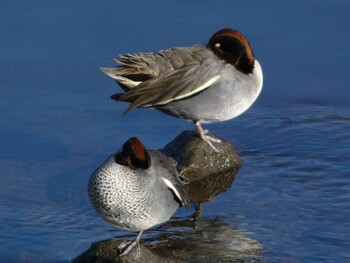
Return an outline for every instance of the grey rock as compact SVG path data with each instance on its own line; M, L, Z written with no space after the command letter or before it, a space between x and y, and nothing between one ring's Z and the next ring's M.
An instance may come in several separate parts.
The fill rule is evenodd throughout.
M140 245L140 257L136 259L136 247L128 254L119 258L118 251L118 247L121 243L126 241L120 240L107 240L98 242L92 244L91 247L79 256L72 260L73 263L131 263L137 262L172 263L180 263L183 261L172 260L159 256L141 244Z
M140 245L141 253L139 260L134 260L134 250L128 255L118 258L117 247L124 241L112 240L107 240L95 243L85 252L73 261L75 263L98 263L102 262L113 263L145 262L156 263L164 263L197 262L205 263L220 262L247 262L256 263L261 262L260 255L262 251L262 246L258 241L250 238L251 234L243 231L228 223L225 218L218 216L217 217L189 219L177 220L168 222L164 228L170 228L170 231L160 231L156 241L151 237L142 240Z
M180 173L180 175L188 184L189 195L192 203L203 203L208 201L231 186L232 183L242 163L242 161L233 147L229 142L219 138L223 142L214 145L221 151L218 153L214 152L203 140L198 137L194 131L184 131L162 149L162 151L173 158L177 161L177 168ZM218 138L212 134L209 134L213 137Z

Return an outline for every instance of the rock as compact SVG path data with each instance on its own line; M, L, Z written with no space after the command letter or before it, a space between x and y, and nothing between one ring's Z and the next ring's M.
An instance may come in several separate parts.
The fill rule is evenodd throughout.
M109 240L93 243L90 248L78 257L73 260L74 263L129 263L133 262L168 263L195 262L209 263L216 262L261 262L260 254L262 251L262 245L257 241L250 238L250 234L238 229L234 226L228 223L224 217L216 216L218 217L202 218L177 220L168 222L166 227L172 229L172 231L160 231L156 243L153 237L142 239L140 244L141 254L139 261L134 260L134 250L128 255L119 258L117 248L123 241L113 240Z
M232 183L242 163L240 158L235 150L229 142L224 140L219 144L214 145L221 151L218 153L214 152L208 145L208 144L198 137L194 131L184 131L162 149L163 152L177 161L177 168L181 176L188 184L189 193L192 203L203 203L208 201L231 186ZM210 133L210 136L217 138L217 137Z
M128 254L119 258L118 251L118 247L121 243L126 241L120 240L106 240L98 242L92 244L91 247L79 256L72 260L73 263L124 263L141 262L164 263L180 263L183 261L175 260L171 260L157 255L141 244L140 245L140 257L136 261L136 247Z

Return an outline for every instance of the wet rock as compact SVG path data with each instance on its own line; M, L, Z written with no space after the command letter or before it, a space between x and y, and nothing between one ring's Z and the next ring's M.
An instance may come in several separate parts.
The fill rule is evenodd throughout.
M128 254L124 256L120 257L119 256L118 246L125 241L121 240L106 240L98 242L92 244L90 248L83 253L72 261L74 263L128 263L137 262L172 263L180 263L183 261L175 260L171 260L160 256L153 253L147 248L140 243L140 257L136 260L136 247Z
M177 161L177 168L181 176L188 184L189 193L192 203L203 203L210 200L215 196L224 191L230 187L242 163L242 161L233 147L229 142L219 138L223 141L219 144L214 145L219 149L219 153L214 152L208 145L208 144L198 137L194 131L184 131L162 149L162 151L173 158ZM208 134L213 137L218 138L212 134Z
M118 246L125 241L111 240L107 240L95 243L86 251L77 258L72 261L75 263L100 263L104 262L109 263L127 263L134 262L167 263L194 262L210 263L215 262L261 262L261 257L262 247L259 242L249 237L252 233L246 233L232 225L227 223L227 220L223 217L218 216L209 218L194 218L167 222L165 228L171 228L173 231L160 231L156 243L152 237L142 239L140 244L141 254L139 260L134 260L135 256L135 249L128 255L118 258Z

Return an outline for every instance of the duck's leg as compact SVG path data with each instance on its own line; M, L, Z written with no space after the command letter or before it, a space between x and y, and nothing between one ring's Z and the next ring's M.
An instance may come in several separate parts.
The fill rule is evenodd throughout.
M196 221L200 218L202 210L202 205L203 204L199 203L195 205L195 211L190 218L190 221Z
M135 240L137 245L136 258L137 259L139 259L141 255L141 253L140 242L139 244L141 236L143 233L143 231L141 231L136 238L136 240Z
M143 231L140 231L140 232L137 236L135 240L120 244L118 248L120 252L119 257L129 254L134 248L136 246L137 246L136 251L136 256L134 259L136 260L140 258L141 252L140 246L139 243L141 236L143 233Z
M197 132L200 138L204 140L215 152L219 152L219 151L211 142L217 143L221 143L222 141L220 139L214 138L208 135L205 134L208 133L208 130L203 130L199 122L197 121L194 122L194 123L196 126Z

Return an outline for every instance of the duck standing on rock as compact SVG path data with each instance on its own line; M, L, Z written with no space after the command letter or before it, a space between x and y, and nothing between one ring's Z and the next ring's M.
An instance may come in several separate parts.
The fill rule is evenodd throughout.
M138 244L143 231L148 229L154 226L166 222L175 213L179 206L185 206L189 205L189 201L186 188L181 180L179 179L175 161L171 158L160 152L151 150L147 151L139 139L132 137L123 146L121 151L111 156L91 175L88 185L88 192L90 200L99 215L108 222L116 226L124 229L140 231L135 241L124 244L120 248L120 256L124 255L130 252L134 246Z
M207 131L202 129L201 124L225 121L236 117L246 111L254 102L261 92L263 81L262 69L255 57L248 41L239 31L232 29L222 29L214 34L207 45L197 45L190 47L184 47L172 48L155 52L124 55L114 61L120 64L120 66L109 68L102 68L102 71L117 81L126 93L112 95L113 100L131 102L125 113L135 108L141 107L148 108L154 108L167 114L193 122L196 126L199 135L213 150L218 151L211 142L220 143L219 139L206 135Z

